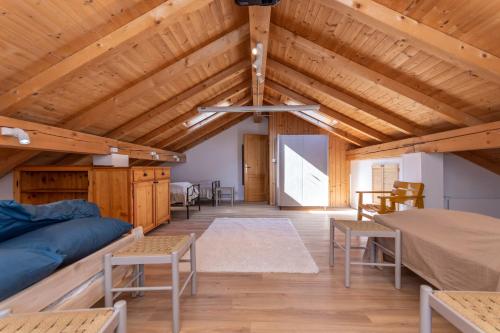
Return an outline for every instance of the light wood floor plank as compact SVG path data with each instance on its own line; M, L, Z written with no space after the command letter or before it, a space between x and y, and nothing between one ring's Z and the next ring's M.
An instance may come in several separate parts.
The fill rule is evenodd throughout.
M419 285L425 282L407 270L403 270L403 288L399 291L393 288L393 273L391 269L380 270L367 267L353 267L351 289L343 287L343 262L340 251L335 255L338 265L334 268L328 267L328 250L329 226L327 214L295 211L283 211L263 205L238 205L232 208L227 206L218 207L202 206L202 212L194 212L190 221L184 220L185 212L174 212L174 221L154 231L150 235L171 235L195 232L199 237L216 217L289 217L321 270L319 274L235 274L199 273L199 292L197 296L183 295L181 302L181 331L188 333L234 332L243 333L320 333L343 332L347 333L368 332L382 333L393 332L418 332L418 301ZM125 297L128 303L128 317L129 331L141 333L171 332L170 324L171 310L169 292L148 293L142 298ZM169 282L169 269L165 267L146 267L146 284L157 284ZM458 332L442 318L435 316L434 333L445 333ZM354 210L328 211L329 216L354 220ZM361 251L356 251L353 256L361 256Z

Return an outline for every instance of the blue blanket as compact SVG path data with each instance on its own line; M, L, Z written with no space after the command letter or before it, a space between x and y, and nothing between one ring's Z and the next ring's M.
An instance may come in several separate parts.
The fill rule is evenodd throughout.
M12 200L0 200L0 242L55 223L81 218L90 217L100 217L99 208L95 204L82 200L66 200L43 205L33 205L21 204Z

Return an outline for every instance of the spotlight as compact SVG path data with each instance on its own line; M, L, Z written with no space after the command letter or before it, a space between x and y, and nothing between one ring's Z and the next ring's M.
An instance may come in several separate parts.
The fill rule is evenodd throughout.
M23 130L19 128L18 128L1 127L1 131L0 134L4 136L9 136L16 137L21 145L27 145L31 143L30 140L28 133Z

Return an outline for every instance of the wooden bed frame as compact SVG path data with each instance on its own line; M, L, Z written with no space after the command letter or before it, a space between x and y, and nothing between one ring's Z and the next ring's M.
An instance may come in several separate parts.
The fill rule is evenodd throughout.
M142 226L133 230L132 233L125 236L94 253L68 266L61 269L44 279L5 300L0 303L0 311L8 309L13 313L17 313L36 312L48 310L63 310L89 308L99 301L104 295L104 258L105 254L113 252L129 244L135 240L137 236L143 234ZM131 273L131 268L123 266L113 269L113 281L116 281L115 285L120 285Z

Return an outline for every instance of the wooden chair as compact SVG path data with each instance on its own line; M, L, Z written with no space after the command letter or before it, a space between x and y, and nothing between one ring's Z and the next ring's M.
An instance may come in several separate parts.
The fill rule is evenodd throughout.
M394 212L398 210L400 205L405 205L417 208L424 208L424 198L423 194L424 188L424 183L418 183L395 181L391 191L356 191L358 194L358 212L357 219L362 220L363 216L372 219L375 214L385 214ZM377 197L380 199L380 204L376 204L372 203L368 204L363 203L363 194L385 194Z

